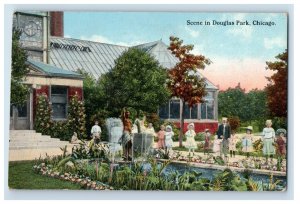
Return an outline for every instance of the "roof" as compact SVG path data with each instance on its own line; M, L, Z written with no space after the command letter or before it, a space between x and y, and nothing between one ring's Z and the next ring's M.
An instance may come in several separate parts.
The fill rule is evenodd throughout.
M72 78L83 78L83 76L81 74L77 73L64 69L48 64L47 64L29 59L27 61L28 66L29 65L38 71L45 75L53 77L57 77Z
M50 39L50 48L51 50L49 55L50 57L49 63L62 68L66 70L75 71L82 69L91 74L96 78L98 78L103 74L107 73L111 69L115 66L115 61L123 52L127 51L131 47L90 41L70 38L57 37L51 36ZM160 65L168 69L174 67L179 60L172 54L167 45L160 40L151 42L134 46L133 47L139 48L150 54L152 56L160 63ZM207 88L214 89L219 89L214 85L210 81L206 80ZM204 77L203 75L200 76Z

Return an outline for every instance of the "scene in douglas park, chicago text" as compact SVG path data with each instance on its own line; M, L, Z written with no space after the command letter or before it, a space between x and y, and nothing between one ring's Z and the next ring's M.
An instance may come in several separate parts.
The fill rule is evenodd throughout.
M9 154L9 169L8 184L10 189L70 189L95 190L196 191L287 191L288 138L293 136L289 134L287 121L288 59L287 41L288 13L252 13L154 12L15 11L12 16L12 35L10 97Z

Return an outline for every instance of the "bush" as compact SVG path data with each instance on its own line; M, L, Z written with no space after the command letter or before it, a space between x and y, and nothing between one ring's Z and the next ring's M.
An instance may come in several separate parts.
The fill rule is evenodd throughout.
M230 125L232 131L236 132L237 130L240 126L240 120L238 116L232 116L228 118L228 121Z
M51 131L51 137L58 138L61 140L70 141L73 134L72 130L69 127L69 125L67 121L52 121L51 124L52 124Z
M204 141L205 139L205 133L204 132L200 132L196 134L198 135L195 136L195 140L198 141Z

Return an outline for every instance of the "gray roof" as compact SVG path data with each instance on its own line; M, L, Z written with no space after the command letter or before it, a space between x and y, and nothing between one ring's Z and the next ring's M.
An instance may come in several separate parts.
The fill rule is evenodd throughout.
M48 64L47 64L29 59L26 62L27 64L38 71L47 76L54 77L74 78L83 78L83 76L81 74L67 70Z
M125 51L130 47L111 44L90 41L86 40L82 40L70 38L66 38L50 36L50 43L56 43L66 45L71 45L80 46L76 49L72 49L58 48L51 47L50 56L50 61L49 63L67 70L73 71L77 71L78 69L82 69L91 74L96 78L97 78L103 74L107 73L110 69L114 67L114 61ZM165 44L161 40L152 42L133 46L141 49L145 51L154 57L163 67L167 68L171 68L175 66L178 60L171 52L166 44ZM217 87L207 80L206 79L207 88L214 89L218 89ZM79 47L88 47L90 51L83 51Z

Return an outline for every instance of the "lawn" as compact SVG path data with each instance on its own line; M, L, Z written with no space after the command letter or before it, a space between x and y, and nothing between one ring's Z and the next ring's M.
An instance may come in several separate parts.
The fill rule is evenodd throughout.
M19 161L17 162L10 162L9 165L9 175L8 182L9 188L14 189L68 189L77 190L82 188L79 184L75 184L70 182L44 176L35 173L32 168L34 164L34 161Z

